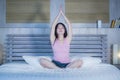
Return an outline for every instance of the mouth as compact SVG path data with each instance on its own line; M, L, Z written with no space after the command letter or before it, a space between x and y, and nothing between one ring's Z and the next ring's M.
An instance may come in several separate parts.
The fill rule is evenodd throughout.
M58 32L62 32L64 31L60 31Z

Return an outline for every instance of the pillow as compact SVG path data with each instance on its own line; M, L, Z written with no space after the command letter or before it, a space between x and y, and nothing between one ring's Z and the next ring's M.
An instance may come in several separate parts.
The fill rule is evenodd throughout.
M84 67L91 66L95 66L93 65L98 64L102 62L103 61L99 58L91 57L82 57L81 60L83 60L83 65Z
M22 56L25 61L25 62L34 67L37 68L45 68L43 67L42 66L41 64L40 66L40 58L45 58L51 61L51 58L47 56Z
M78 60L76 59L81 59L83 62L83 66L82 64L83 67L94 66L96 64L98 64L102 62L103 61L99 58L93 57L81 57L76 56L72 57L71 61Z

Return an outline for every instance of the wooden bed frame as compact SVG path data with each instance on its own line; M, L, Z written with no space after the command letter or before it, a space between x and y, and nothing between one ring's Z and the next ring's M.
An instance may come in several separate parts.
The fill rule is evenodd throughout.
M6 34L5 47L5 54L6 52L5 60L3 61L8 62L19 61L23 61L22 55L23 57L23 55L40 56L53 56L52 51L51 45L50 44L49 35L47 34L8 34L7 36ZM107 53L107 35L93 35L89 34L87 35L75 34L77 35L73 35L73 36L70 48L70 52L71 56L90 56L97 57L101 58L103 62L108 62Z

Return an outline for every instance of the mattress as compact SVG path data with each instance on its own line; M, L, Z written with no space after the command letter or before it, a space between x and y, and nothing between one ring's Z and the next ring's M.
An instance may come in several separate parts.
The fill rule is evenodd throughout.
M120 70L114 66L109 64L97 64L93 66L86 67L82 67L78 69L68 69L70 68L62 69L56 69L36 68L32 66L27 64L28 63L17 63L11 62L13 63L7 63L0 66L0 80L120 80Z

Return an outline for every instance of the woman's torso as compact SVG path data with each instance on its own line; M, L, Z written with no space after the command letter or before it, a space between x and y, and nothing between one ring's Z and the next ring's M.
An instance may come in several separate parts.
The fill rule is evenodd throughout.
M55 41L53 45L52 46L54 56L53 59L62 63L69 63L70 61L69 53L70 47L70 45L67 38L65 38L62 42L57 39Z

